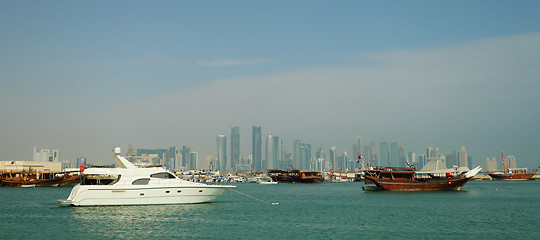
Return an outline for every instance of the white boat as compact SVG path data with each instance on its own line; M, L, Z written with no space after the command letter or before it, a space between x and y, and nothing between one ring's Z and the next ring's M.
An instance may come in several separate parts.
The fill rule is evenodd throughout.
M212 202L228 188L233 188L236 186L216 185L210 185L186 181L179 178L169 171L161 167L143 168L139 168L135 166L125 158L120 156L120 148L115 148L115 160L120 167L114 168L89 168L83 171L86 177L84 181L74 187L66 200L57 200L61 205L74 206L126 205L180 204L201 203Z
M262 176L258 177L256 182L259 184L265 184L269 185L270 184L278 184L278 182L273 181L271 177L267 176Z

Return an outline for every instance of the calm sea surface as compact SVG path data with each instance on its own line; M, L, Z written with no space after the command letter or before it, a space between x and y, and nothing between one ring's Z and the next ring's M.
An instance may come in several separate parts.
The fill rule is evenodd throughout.
M207 204L147 206L97 207L60 207L55 200L67 198L71 188L14 188L0 187L0 239L202 239L386 239L540 239L540 181L471 181L459 192L420 192L412 193L390 192L364 192L361 188L365 183L280 184L276 185L260 185L252 183L238 183L236 190L271 203L279 201L279 205L269 205L228 190L219 197L216 202Z

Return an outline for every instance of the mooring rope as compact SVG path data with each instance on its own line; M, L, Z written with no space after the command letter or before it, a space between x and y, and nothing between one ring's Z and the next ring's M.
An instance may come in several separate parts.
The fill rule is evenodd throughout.
M243 195L254 199L269 205L279 205L279 203L275 202L277 203L270 203L266 201L260 199L249 195L238 191L231 188L227 188L225 189L231 190L238 193Z

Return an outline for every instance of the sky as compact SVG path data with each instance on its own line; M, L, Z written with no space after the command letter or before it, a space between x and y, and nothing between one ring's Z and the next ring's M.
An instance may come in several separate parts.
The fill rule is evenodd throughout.
M116 145L126 149L130 143L136 148L165 148L185 145L199 153L199 167L208 155L216 155L216 135L230 135L231 127L240 126L241 156L251 154L251 127L261 125L263 137L270 134L282 137L285 149L291 152L294 139L310 143L314 152L320 145L327 153L331 145L350 153L356 136L362 136L366 143L396 142L407 150L422 155L428 147L438 147L443 155L465 146L475 165L483 165L486 157L500 159L500 152L516 156L518 167L540 167L538 150L540 107L540 5L538 1L260 1L120 1L3 1L0 10L0 160L31 160L33 147L59 149L62 160L67 161L83 156L92 164L113 164L111 149Z

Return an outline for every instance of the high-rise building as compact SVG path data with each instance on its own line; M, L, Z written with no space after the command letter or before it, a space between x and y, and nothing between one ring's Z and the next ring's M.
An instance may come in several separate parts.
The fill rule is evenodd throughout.
M191 153L190 147L186 146L183 146L181 152L181 166L179 166L180 169L184 169L189 170L193 168L189 165L191 164L190 157L190 151Z
M311 163L312 157L311 148L311 144L302 143L301 148L301 152L300 156L301 160L301 164L302 168L299 170L312 170Z
M76 167L80 167L82 164L82 166L86 166L86 158L84 157L80 157L76 159Z
M217 141L217 160L219 164L219 167L220 171L229 171L231 170L227 162L227 157L226 150L227 146L226 141L226 136L224 135L218 135L216 139Z
M373 141L370 145L370 150L371 154L370 159L370 166L378 166L382 164L378 161L380 161L380 157L378 156L377 151L376 143L374 142Z
M217 159L212 155L208 155L206 158L206 169L210 171L215 171L219 170L219 165L218 167Z
M266 140L265 158L264 163L266 169L276 169L278 166L278 159L280 155L279 152L279 137L277 136L273 136L270 134L268 134Z
M261 127L259 126L253 126L252 129L252 154L253 170L256 171L262 171L263 168L262 163L262 146L261 131Z
M52 162L60 162L60 157L59 150L57 149L53 149L52 158Z
M292 168L295 169L302 170L301 167L301 151L302 143L300 140L296 140L294 141L293 150L293 159Z
M416 153L412 152L408 152L408 159L410 162L410 164L416 168L418 167L417 164L416 157Z
M388 166L400 166L399 164L399 160L398 147L397 143L391 143L390 146L390 165Z
M404 148L403 146L399 146L398 151L399 166L402 167L407 167L407 161ZM410 162L409 164L411 164Z
M230 161L231 169L236 169L236 165L240 162L240 131L238 126L231 128L231 151L230 156L231 154Z
M170 162L168 166L168 167L172 169L176 169L178 168L177 163L176 147L169 147L169 156Z
M516 157L511 155L509 155L505 158L507 158L508 166L508 168L513 169L517 168L517 164Z
M464 146L462 146L459 151L458 154L458 163L459 163L458 167L468 167L468 165L467 152Z
M392 166L390 160L390 150L388 144L389 143L383 142L381 143L380 144L380 162L379 164L383 166Z
M494 157L491 161L488 156L487 158L486 156L485 164L484 166L485 170L489 172L490 171L496 171L498 169L497 166L497 162Z
M197 169L198 153L196 152L191 152L190 155L190 170L195 170Z
M333 146L330 148L329 155L329 159L330 169L333 170L337 170L338 168L337 164L338 164L337 158L336 147L337 146Z

